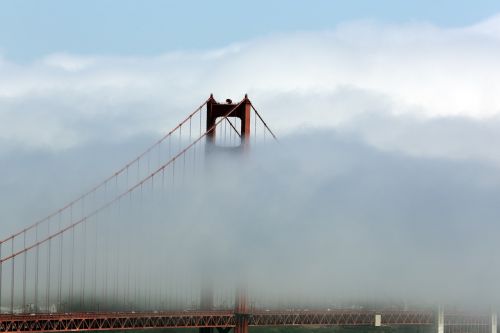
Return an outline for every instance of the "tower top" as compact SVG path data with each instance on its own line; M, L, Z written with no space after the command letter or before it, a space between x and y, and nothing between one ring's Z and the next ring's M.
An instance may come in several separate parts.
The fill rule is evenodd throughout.
M211 93L206 105L207 109L206 127L208 140L214 145L217 132L217 128L213 128L217 123L217 119L221 117L226 117L230 123L232 128L240 138L240 146L247 144L250 136L250 127L251 123L250 119L251 113L251 103L246 93L245 96L240 102L234 103L232 99L227 98L223 104L215 100L213 95ZM238 118L239 122L232 123L231 118L233 119ZM235 124L239 124L239 126L235 126Z

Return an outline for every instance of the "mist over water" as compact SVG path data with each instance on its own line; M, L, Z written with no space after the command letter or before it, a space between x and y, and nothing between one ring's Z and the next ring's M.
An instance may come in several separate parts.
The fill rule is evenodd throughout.
M363 143L358 138L328 129L318 129L299 132L283 137L280 142L254 146L248 154L220 153L208 156L180 182L157 178L153 186L148 184L113 208L89 220L86 226L75 227L76 242L74 260L65 255L59 264L57 254L52 256L51 272L47 271L46 258L40 265L40 285L45 285L51 276L50 305L60 298L87 308L142 309L193 308L198 307L202 280L210 280L214 289L214 307L232 308L236 287L244 285L248 290L252 306L270 308L274 306L332 307L350 304L459 304L488 306L498 304L500 270L497 264L500 252L498 233L500 171L495 164L445 158L418 158L395 152L382 151ZM57 157L27 177L23 165L39 156L27 154L16 159L8 170L10 179L20 180L4 195L2 220L11 221L13 230L27 224L17 216L29 216L25 209L33 204L45 213L67 201L67 193L77 193L95 182L86 173L93 175L106 174L127 150L124 143L119 145L84 147ZM60 246L68 253L71 236L65 236L62 244L54 241L52 251ZM88 164L100 155L100 165L91 170ZM33 271L28 271L28 290L33 289ZM121 182L118 189L108 189L109 196L127 186ZM54 174L57 166L75 164ZM19 200L27 187L31 195ZM45 303L46 295L39 294L39 303ZM9 299L3 292L3 305ZM8 267L2 273L9 276ZM34 264L32 255L27 261Z

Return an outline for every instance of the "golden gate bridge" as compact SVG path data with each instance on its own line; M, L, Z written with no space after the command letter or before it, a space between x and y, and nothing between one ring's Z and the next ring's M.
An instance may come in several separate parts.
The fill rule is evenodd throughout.
M181 276L182 268L194 263L164 262L157 246L165 235L177 237L160 227L137 227L142 221L162 216L165 212L152 209L147 204L156 200L162 206L168 200L173 201L174 193L194 178L202 176L208 162L206 156L224 152L246 155L252 146L277 138L247 96L238 103L219 103L211 96L164 136L136 157L89 190L45 217L0 241L0 332L28 332L82 330L115 330L157 328L199 328L202 333L209 333L216 329L221 333L234 329L236 333L247 333L250 326L379 326L419 325L435 327L437 333L465 332L476 333L497 333L497 314L473 314L461 312L446 312L442 309L390 307L334 306L330 304L274 304L254 296L246 288L222 282L220 286L195 284L192 277Z

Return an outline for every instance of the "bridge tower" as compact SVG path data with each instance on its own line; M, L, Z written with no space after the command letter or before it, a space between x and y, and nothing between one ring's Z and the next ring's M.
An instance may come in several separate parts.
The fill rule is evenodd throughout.
M234 103L228 98L224 104L216 101L212 93L206 103L206 123L207 141L208 145L206 147L209 152L213 150L244 149L247 147L250 140L251 126L251 111L252 105L246 93L244 99L237 103ZM236 122L232 123L233 129L238 132L240 139L240 144L235 147L217 147L216 143L217 131L216 125L220 117L226 117L229 119L239 118L239 124ZM245 289L239 288L236 292L234 311L236 315L236 325L234 329L234 333L248 333L249 322L248 317L247 294ZM201 310L214 310L213 297L213 285L210 274L203 276L201 292L200 305ZM204 327L199 329L199 333L213 333L214 329L210 327ZM218 328L218 333L227 333L227 329Z
M249 314L247 294L247 288L241 287L237 290L236 295L235 305L236 325L233 333L249 333Z
M237 129L240 135L241 142L240 146L245 146L248 144L250 136L251 120L251 103L246 94L243 100L238 103L234 103L228 98L225 103L220 103L215 100L212 93L207 102L206 126L208 142L212 144L208 146L214 146L217 133L217 129L213 128L216 123L218 118L227 116L228 119L235 118L240 118L240 128Z

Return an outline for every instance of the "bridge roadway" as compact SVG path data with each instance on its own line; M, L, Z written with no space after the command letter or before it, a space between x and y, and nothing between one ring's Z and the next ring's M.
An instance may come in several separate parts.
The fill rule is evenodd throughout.
M435 314L430 311L385 311L357 310L285 310L281 311L267 310L254 310L245 314L238 314L233 311L221 310L213 311L180 311L158 312L103 312L36 314L0 314L0 332L51 332L80 330L84 331L105 330L118 330L156 328L194 328L209 327L226 329L235 327L239 316L248 317L249 326L375 326L375 315L381 315L381 325L430 325L435 323Z

